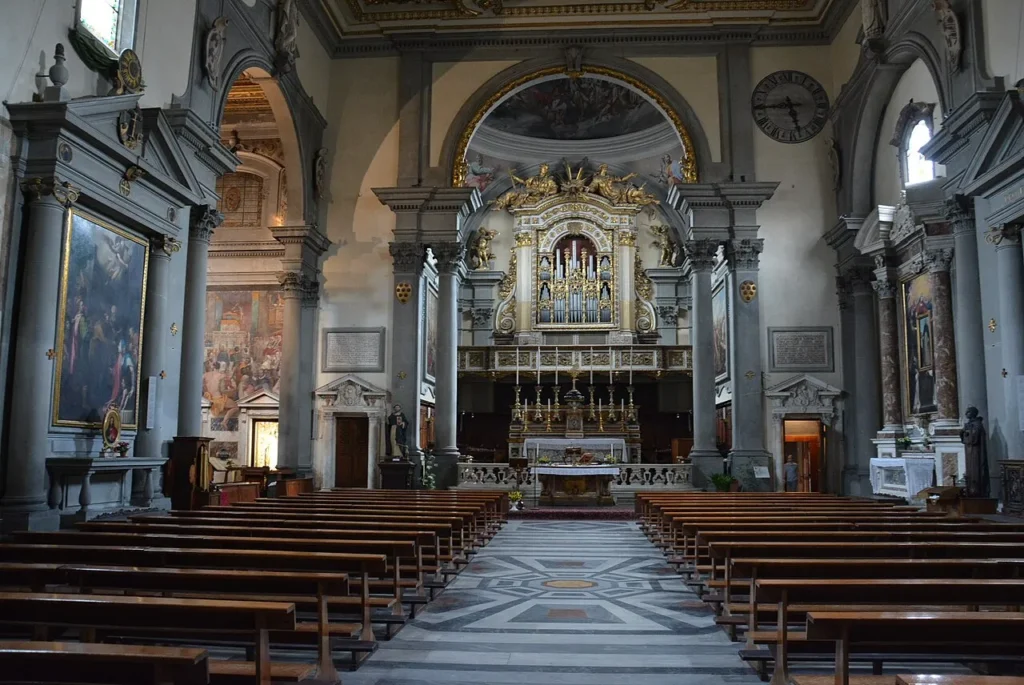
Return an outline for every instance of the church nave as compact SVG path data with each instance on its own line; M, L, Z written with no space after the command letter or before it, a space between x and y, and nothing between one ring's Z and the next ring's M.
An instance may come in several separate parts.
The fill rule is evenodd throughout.
M738 659L736 647L714 623L713 614L687 587L633 523L597 521L512 521L477 555L467 569L423 613L377 651L356 673L344 675L346 685L421 685L437 683L520 683L588 685L651 685L758 681L751 670Z

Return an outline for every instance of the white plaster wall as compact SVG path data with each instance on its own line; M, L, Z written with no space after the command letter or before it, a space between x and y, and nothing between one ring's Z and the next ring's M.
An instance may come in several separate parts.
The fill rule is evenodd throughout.
M693 110L707 137L713 162L721 162L721 135L717 64L717 57L707 56L633 58L632 61L651 70L666 81L679 92Z
M836 36L829 48L829 57L832 68L831 88L829 87L830 96L834 98L838 97L842 88L852 75L861 56L861 47L857 44L856 39L862 24L862 18L859 8L855 7Z
M437 166L440 161L441 149L449 129L457 114L467 100L486 82L502 71L517 64L517 60L498 60L494 61L437 62L432 65L432 76L430 130L430 166Z
M1024 76L1024 43L1021 38L1024 33L1024 3L1019 0L980 0L981 5L985 40L985 54L989 75L997 77L1006 77L1006 87L1011 86Z
M142 60L146 89L140 103L142 107L166 107L170 105L173 95L182 95L187 88L192 47L192 38L195 20L196 0L145 0L141 3L136 48Z
M322 266L324 285L319 317L319 328L342 327L388 327L386 359L390 360L393 295L392 261L387 247L393 236L395 217L390 209L378 201L371 189L379 187L392 187L397 183L398 163L398 58L342 60L335 63L331 78L329 108L334 114L323 139L331 152L326 231L332 243ZM359 375L382 388L389 388L389 372ZM318 387L341 375L321 373L318 333L318 355L315 362Z
M298 42L300 54L296 62L296 71L305 90L325 118L329 116L328 106L330 99L330 93L332 61L307 21L300 19L298 26Z
M897 205L902 187L900 179L900 165L897 148L890 144L900 112L912 99L918 102L936 103L933 120L935 132L940 129L943 117L935 84L924 62L917 60L902 75L895 88L883 116L876 145L873 186L874 190L874 204ZM940 167L936 170L938 175L944 175L944 168Z
M755 128L754 133L755 172L759 181L779 181L774 197L758 211L759 234L764 240L764 250L761 256L758 294L761 311L761 346L766 388L797 374L792 373L768 374L767 328L790 326L832 326L835 334L833 358L838 360L840 347L838 305L835 291L835 254L823 239L824 232L835 222L835 206L824 134L800 144L782 144L774 141ZM821 54L828 48L814 47L756 48L751 51L752 79L755 83L768 74L781 69L798 69L817 79L829 90L832 82L832 66ZM840 385L839 373L813 373L828 384ZM771 438L771 421L766 408L767 440ZM830 100L836 93L829 91Z

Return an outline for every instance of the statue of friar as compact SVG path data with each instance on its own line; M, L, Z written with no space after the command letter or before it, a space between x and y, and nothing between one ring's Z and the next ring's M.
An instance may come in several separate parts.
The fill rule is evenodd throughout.
M989 473L985 429L977 408L970 406L966 411L966 422L960 434L962 442L965 446L966 466L966 489L968 497L989 497Z
M392 413L387 418L387 427L386 456L394 458L406 458L407 454L407 438L408 420L400 405L394 404Z

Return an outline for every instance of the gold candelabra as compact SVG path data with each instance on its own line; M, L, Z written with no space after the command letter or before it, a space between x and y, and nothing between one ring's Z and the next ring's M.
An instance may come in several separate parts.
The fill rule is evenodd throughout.
M552 412L553 410L549 408L545 413L546 414L545 423L545 432L552 432Z
M535 385L536 397L536 408L534 416L534 421L538 423L543 422L543 416L541 402L541 397L543 386L541 385Z
M595 399L595 386L591 385L589 388L589 420L593 421L597 420L596 408Z
M513 408L513 417L512 415L513 422L524 422L523 408L521 402L521 387L517 385L514 386L515 400Z
M625 421L630 424L635 424L637 420L636 412L634 402L634 387L631 385L627 387L628 393L627 416L625 417Z
M605 432L604 423L604 413L599 411L598 416L598 432Z
M614 394L614 386L609 384L608 389L609 402L608 419L609 421L614 423L618 419L615 411Z

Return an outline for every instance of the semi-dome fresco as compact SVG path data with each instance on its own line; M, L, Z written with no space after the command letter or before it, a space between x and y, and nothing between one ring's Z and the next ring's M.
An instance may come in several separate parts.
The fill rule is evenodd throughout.
M502 132L528 137L555 140L591 140L613 137L642 131L660 124L665 120L663 114L639 93L623 85L602 79L564 77L536 83L508 97L485 120L484 125Z

